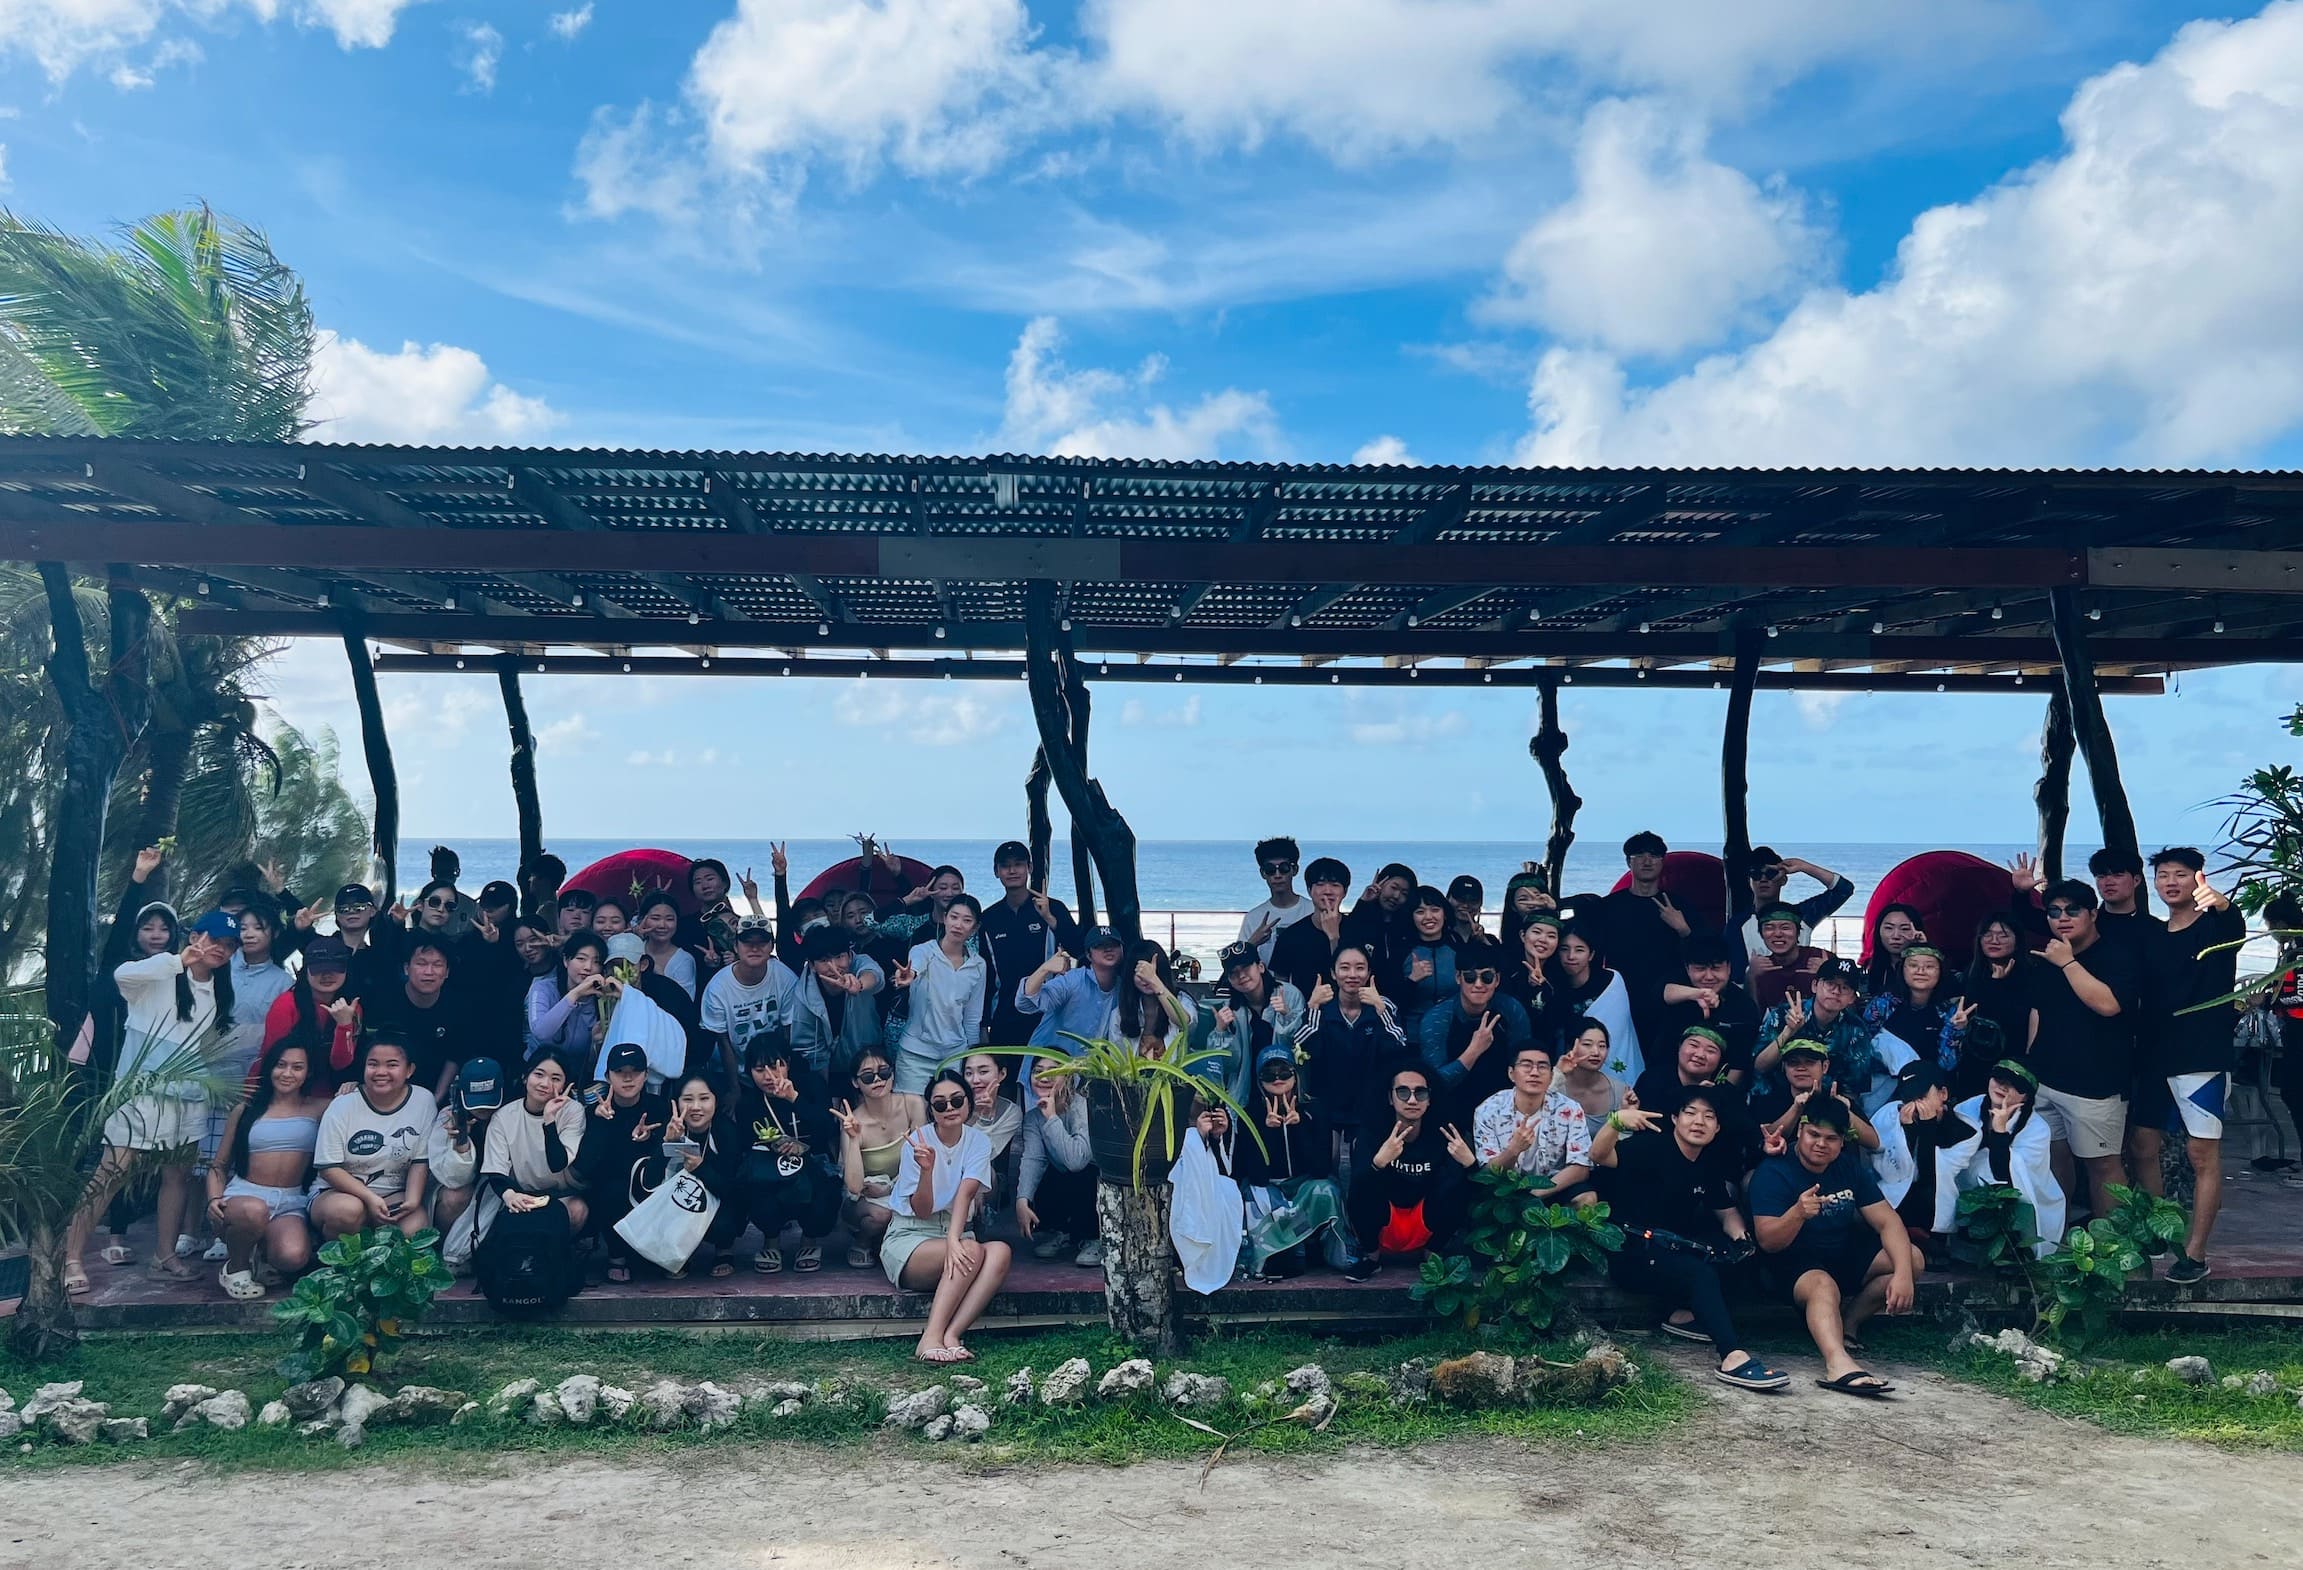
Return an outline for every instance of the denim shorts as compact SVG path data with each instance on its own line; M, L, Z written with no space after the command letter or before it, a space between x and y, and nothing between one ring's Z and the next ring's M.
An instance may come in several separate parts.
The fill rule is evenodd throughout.
M243 1178L233 1177L227 1184L223 1197L228 1200L242 1197L261 1200L268 1205L268 1220L277 1220L287 1216L308 1217L311 1196L305 1189L274 1187L255 1184Z

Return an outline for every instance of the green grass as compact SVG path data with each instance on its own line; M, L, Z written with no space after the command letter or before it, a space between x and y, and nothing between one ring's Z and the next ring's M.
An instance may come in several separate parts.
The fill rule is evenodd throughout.
M1868 1343L1883 1356L1924 1364L2042 1411L2090 1422L2113 1432L2144 1437L2174 1438L2234 1448L2303 1450L2303 1413L2293 1392L2303 1384L2303 1330L2185 1326L2111 1334L2067 1354L2066 1378L2040 1386L2018 1378L2012 1358L1975 1349L1948 1350L1946 1333L1934 1326L1874 1324L1866 1335ZM2202 1387L2188 1386L2164 1369L2169 1358L2197 1354L2209 1358L2217 1379ZM2269 1370L2287 1393L2256 1397L2220 1387L2225 1374L2249 1375L2258 1370Z
M154 1417L154 1439L126 1447L0 1449L0 1466L101 1464L129 1458L196 1458L228 1467L324 1469L395 1459L469 1469L483 1458L525 1453L600 1453L633 1460L771 1440L932 1454L965 1466L1057 1461L1120 1464L1147 1458L1203 1458L1219 1444L1144 1397L1068 1410L996 1408L993 1431L980 1444L935 1444L881 1430L879 1402L845 1412L815 1405L786 1420L751 1411L723 1434L647 1433L625 1426L539 1429L519 1422L486 1420L418 1429L378 1425L357 1453L286 1429L163 1434L157 1419L166 1387L182 1381L243 1390L260 1407L286 1384L271 1368L286 1344L283 1337L235 1334L94 1339L34 1372L0 1351L0 1382L22 1402L44 1381L82 1379L89 1398L113 1403L114 1415ZM386 1385L425 1384L460 1390L482 1401L512 1379L588 1372L637 1391L662 1376L738 1387L753 1380L851 1378L891 1390L925 1389L945 1372L914 1364L906 1342L800 1342L734 1333L596 1332L533 1328L416 1339L387 1371ZM1651 1438L1694 1409L1691 1390L1634 1351L1640 1380L1592 1407L1460 1412L1434 1407L1397 1408L1384 1401L1344 1394L1340 1412L1323 1434L1290 1423L1261 1427L1237 1440L1226 1454L1313 1454L1352 1444L1406 1445L1473 1434L1583 1444ZM1251 1427L1237 1397L1303 1363L1317 1360L1333 1375L1390 1369L1406 1358L1458 1356L1476 1344L1457 1332L1340 1340L1268 1329L1210 1333L1172 1366L1228 1377L1236 1394L1232 1405L1194 1416L1229 1435ZM987 1380L994 1398L1005 1375L1026 1365L1043 1374L1069 1357L1087 1357L1098 1376L1128 1354L1099 1327L979 1336L979 1361L961 1370Z

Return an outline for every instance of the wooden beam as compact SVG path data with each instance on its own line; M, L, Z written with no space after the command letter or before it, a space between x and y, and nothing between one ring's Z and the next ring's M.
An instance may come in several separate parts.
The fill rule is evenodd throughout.
M1703 669L1642 669L1625 666L1500 665L1485 669L1441 666L1136 663L1090 656L1077 660L1082 672L1098 681L1231 686L1488 687L1532 688L1555 676L1563 685L1668 690L1723 690L1725 674ZM711 676L767 676L939 680L1018 680L1025 672L1024 662L1013 658L942 657L881 660L849 657L667 656L546 653L521 657L527 671L590 675ZM1804 671L1762 668L1755 684L1763 691L2037 693L2036 679L2027 689L2015 674L1876 674L1863 670ZM393 674L491 669L494 655L409 653L380 655L375 668ZM2158 695L2165 687L2158 677L2098 677L2099 691L2122 695Z
M2077 747L2086 764L2106 848L2140 856L2136 828L2119 773L2115 745L2099 698L2104 685L2092 666L2085 621L2075 591L2060 588L2051 595L2054 634L2061 657L2063 681Z
M428 531L446 527L439 521L408 506L383 491L366 483L339 465L315 462L305 466L300 482L305 491L361 521L387 528ZM570 606L582 604L583 594L565 581L545 572L503 571L494 576Z
M2060 682L2051 684L2041 733L2041 771L2033 792L2038 819L2037 856L2040 875L2050 883L2063 878L2063 848L2070 807L2069 786L2075 739L2069 697Z

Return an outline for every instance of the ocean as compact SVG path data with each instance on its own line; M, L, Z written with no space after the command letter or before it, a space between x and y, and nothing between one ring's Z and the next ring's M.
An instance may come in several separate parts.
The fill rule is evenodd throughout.
M1237 933L1239 913L1265 896L1247 841L1158 840L1138 843L1137 871L1146 935L1205 959ZM1354 872L1353 899L1378 867L1395 859L1415 868L1425 882L1441 887L1464 871L1481 878L1492 906L1499 906L1506 881L1525 859L1542 855L1541 842L1315 842L1304 845L1306 859L1326 854L1342 859ZM1783 841L1774 847L1845 875L1856 885L1856 894L1820 935L1824 945L1852 955L1861 948L1860 917L1873 888L1891 869L1916 854L1947 847L1900 843L1823 843L1803 846ZM989 866L998 840L896 840L896 851L924 862L959 866L980 898L996 887ZM641 841L692 856L715 856L739 876L749 867L768 898L769 840ZM1624 871L1616 842L1579 841L1571 848L1565 882L1571 892L1609 889ZM469 891L494 878L511 879L518 863L516 840L466 839L453 843L463 862L462 886ZM854 844L843 840L788 841L791 886L801 888L822 869L854 855ZM552 840L549 847L575 870L633 846L616 840ZM401 884L410 892L421 882L433 838L404 837L399 854ZM1057 840L1052 849L1051 894L1072 902L1069 842ZM2031 845L1994 843L1957 847L2002 864ZM2066 867L2082 870L2093 845L2071 845L2066 850ZM1788 892L1795 899L1816 890L1797 878Z

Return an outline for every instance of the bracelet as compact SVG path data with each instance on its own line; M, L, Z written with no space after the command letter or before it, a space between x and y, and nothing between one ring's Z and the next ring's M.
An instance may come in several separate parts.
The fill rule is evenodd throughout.
M1619 1133L1624 1132L1624 1125L1621 1121L1619 1112L1612 1111L1606 1116L1605 1123L1606 1127Z

